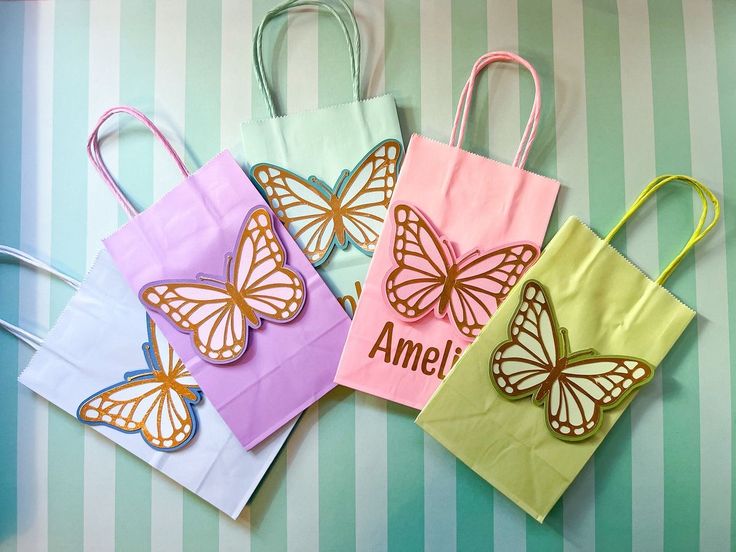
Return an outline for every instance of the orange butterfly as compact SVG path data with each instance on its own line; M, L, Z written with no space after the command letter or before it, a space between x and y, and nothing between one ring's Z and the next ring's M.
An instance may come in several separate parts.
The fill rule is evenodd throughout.
M333 189L315 176L306 179L288 170L269 163L263 163L253 166L251 171L254 180L263 190L278 217L291 233L313 265L318 266L327 260L334 247L345 249L350 242L366 255L372 256L381 230L398 171L398 164L402 151L401 142L390 138L375 146L351 171L343 170Z
M146 444L157 450L172 452L185 447L194 437L199 428L195 408L203 398L202 391L172 347L168 344L153 320L146 314L148 341L142 346L148 369L127 372L122 381L106 388L85 399L78 407L77 418L87 425L103 425L125 433L140 433Z
M227 363L238 359L247 348L248 328L259 328L263 319L281 323L289 322L298 315L305 301L305 285L300 275L292 268L286 265L286 252L274 229L270 213L263 207L256 207L249 212L241 229L235 252L226 256L225 274L222 279L200 274L193 280L151 282L141 290L139 297L144 304L162 314L180 331L191 334L195 349L202 358L211 363Z
M603 411L619 406L634 389L648 382L654 374L654 368L644 360L628 356L600 355L593 349L572 352L567 330L559 325L551 302L543 286L538 281L528 280L522 289L520 302L509 326L509 340L502 343L492 353L490 361L490 374L494 387L506 398L515 400L531 396L535 405L545 406L547 426L556 438L570 441L587 439L601 426Z
M521 243L482 253L477 248L458 259L448 239L434 230L429 222L417 209L406 204L398 203L393 210L395 229L392 248L396 266L387 276L384 287L386 299L393 309L403 318L411 321L420 319L433 310L438 318L449 315L454 326L464 339L471 340L475 338L524 271L537 259L540 250L531 243Z

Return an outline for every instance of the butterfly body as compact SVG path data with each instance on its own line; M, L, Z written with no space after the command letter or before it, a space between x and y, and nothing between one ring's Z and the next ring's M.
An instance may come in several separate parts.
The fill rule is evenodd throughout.
M337 194L330 193L328 204L331 210L330 213L331 219L334 226L334 244L344 250L348 244L348 238L343 220L343 215L339 191ZM346 170L343 174L343 178L348 175Z
M353 170L342 170L333 188L315 176L304 178L289 170L269 163L262 163L252 166L251 173L256 183L262 190L276 214L297 241L312 264L318 266L325 262L335 248L346 249L351 243L361 252L370 256L375 248L395 182L402 149L399 141L390 139L381 142L366 155Z
M395 266L387 275L384 285L386 300L397 314L408 321L418 320L433 311L437 318L449 317L454 327L465 340L474 339L519 277L538 258L538 248L531 243L519 243L486 252L474 249L462 256L456 255L450 241L435 230L427 218L416 208L404 203L397 203L392 211L395 227L392 249Z
M201 398L201 391L192 391L192 386L179 383L176 379L182 374L169 374L159 369L154 369L150 370L145 370L130 372L124 374L124 379L129 382L148 380L161 384L161 389L162 395L172 391L187 401L196 402Z
M167 392L171 389L183 398L193 401L198 400L199 394L191 390L189 386L178 383L177 378L180 374L176 373L170 374L157 368L153 368L150 370L144 370L129 372L124 375L124 379L129 382L149 379L159 383L163 386L163 391ZM144 354L149 356L150 344L144 344Z
M594 349L590 348L571 353L568 331L559 325L545 288L536 280L528 280L522 289L520 302L509 324L509 340L502 342L493 352L490 359L491 381L498 392L507 399L516 400L531 396L535 405L544 407L547 426L555 437L569 441L583 440L594 434L601 426L604 411L619 406L633 390L649 381L655 370L644 360L629 356L601 355Z
M102 390L81 402L77 411L77 419L89 425L103 425L125 433L140 433L146 443L154 449L169 452L180 449L189 443L197 432L197 419L194 408L203 398L201 390L171 346L160 335L152 319L147 317L149 341L142 346L148 369L124 373L123 381Z
M300 275L286 264L286 250L276 234L270 212L263 207L256 207L247 214L240 231L234 254L226 255L224 278L200 274L193 280L168 280L149 283L141 289L139 296L143 303L163 315L180 331L191 334L195 350L205 360L212 363L227 363L235 361L245 353L248 343L249 328L260 328L263 319L279 323L288 322L296 317L304 304L306 287Z
M436 315L439 317L443 317L446 315L449 304L452 291L455 286L457 277L459 272L457 263L453 263L447 270L439 300L436 310Z
M566 366L567 364L567 359L563 358L554 366L545 380L539 387L534 395L533 400L537 406L542 405L545 399L548 395L553 385Z
M256 314L255 310L248 305L240 291L235 288L235 286L228 282L226 285L226 289L233 299L236 304L243 314L248 324L252 327L257 327L260 322Z
M249 327L256 328L260 326L260 321L254 309L250 307L245 299L246 290L239 289L233 284L231 271L232 263L232 255L226 256L225 273L228 278L224 281L205 275L200 274L196 278L201 281L207 281L223 287L236 307L241 311Z

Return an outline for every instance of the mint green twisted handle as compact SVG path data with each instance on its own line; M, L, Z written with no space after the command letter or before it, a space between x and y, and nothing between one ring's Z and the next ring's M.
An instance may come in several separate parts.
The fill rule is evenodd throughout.
M351 62L351 67L353 91L353 97L356 101L360 100L360 68L361 46L360 36L356 20L352 11L344 0L337 0L344 10L351 26L352 36L343 18L334 7L321 0L289 0L267 12L256 31L253 43L253 64L257 81L271 117L276 117L277 115L272 93L269 87L265 73L263 57L263 31L268 22L285 13L289 10L305 6L315 6L323 8L336 18L345 38Z

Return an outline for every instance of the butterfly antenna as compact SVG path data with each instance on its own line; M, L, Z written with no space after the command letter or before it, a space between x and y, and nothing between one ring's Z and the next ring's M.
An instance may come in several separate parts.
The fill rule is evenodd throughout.
M440 237L440 241L444 247L446 255L448 256L448 262L457 264L457 259L454 248L452 244L448 238L444 236Z
M207 281L223 285L227 284L226 283L218 279L206 276L200 276L197 278L201 281Z
M569 337L568 330L564 327L560 328L560 332L562 339L562 343L563 349L562 354L562 358L567 358L571 350L569 341Z
M347 169L343 169L340 173L334 185L331 190L333 194L338 194L338 193L343 185L350 176L350 171Z
M151 342L147 341L148 342L143 343L142 347L145 359L148 366L151 370L155 370L155 357L154 348Z
M139 373L126 377L127 382L131 382L141 378L150 378L155 371L156 373L156 370L152 368L150 372L146 371L141 371L143 372Z

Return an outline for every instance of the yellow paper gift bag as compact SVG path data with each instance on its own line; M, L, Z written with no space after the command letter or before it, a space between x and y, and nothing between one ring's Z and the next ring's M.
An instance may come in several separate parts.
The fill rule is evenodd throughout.
M468 348L416 420L419 425L477 473L540 522L579 473L636 393L636 389L650 381L656 368L696 314L662 286L689 250L715 226L720 212L718 201L706 187L688 176L662 176L650 183L617 225L603 240L576 218L569 218L545 249L537 263L521 279L473 344ZM654 282L609 244L615 234L639 207L659 189L679 181L691 186L700 197L704 210L689 242ZM710 204L715 212L706 226Z

